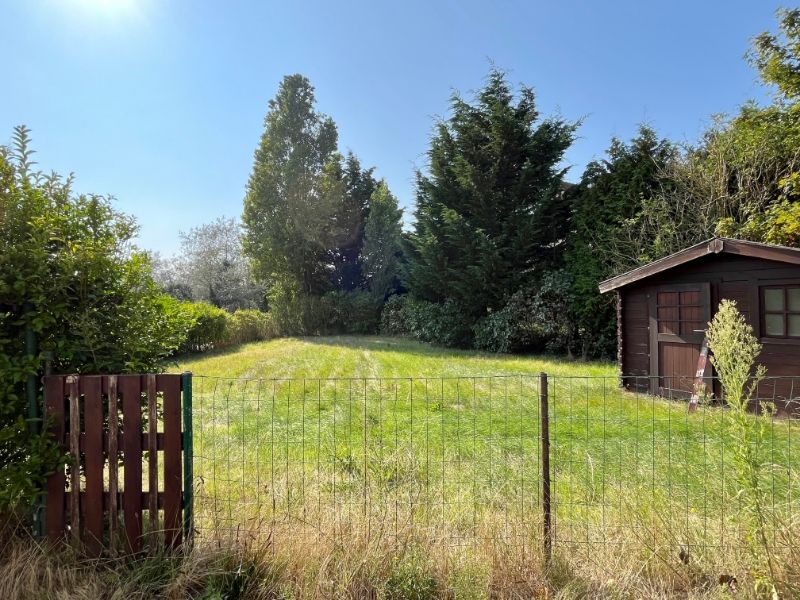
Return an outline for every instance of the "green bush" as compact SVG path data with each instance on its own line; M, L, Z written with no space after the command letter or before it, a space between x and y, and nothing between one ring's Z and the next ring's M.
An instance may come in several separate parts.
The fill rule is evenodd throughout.
M323 295L305 295L283 286L275 286L268 295L270 310L274 320L275 331L281 335L367 334L377 332L380 318L380 304L368 292L358 291L345 292L341 291L329 292Z
M278 336L272 314L254 309L242 309L232 313L203 302L180 301L164 294L165 312L174 320L184 323L185 334L179 348L179 352L201 352L256 341L269 339Z
M187 335L181 347L182 352L201 352L224 346L226 342L227 329L229 314L224 310L202 302L182 302L180 308L191 322Z
M452 300L441 304L415 299L407 295L396 295L389 298L383 308L380 320L380 332L390 335L407 335L422 341L444 346L457 347L471 347L473 336L469 319L465 317L464 311Z
M408 295L393 295L386 301L381 312L380 323L380 332L387 335L404 336L411 335L411 329L407 318L406 307Z
M463 310L453 301L447 301L441 304L412 299L408 299L405 305L405 318L412 336L422 341L439 345L451 347L471 347L473 337L470 320L466 318Z
M226 325L225 345L234 345L270 339L277 336L275 324L271 314L266 312L254 309L240 309L228 315Z
M519 320L515 320L510 310L503 310L493 313L480 320L473 328L474 338L474 347L479 350L497 353L510 353L518 336L515 326L519 325Z
M36 433L26 425L26 380L33 375L38 382L45 352L52 356L52 368L55 373L117 373L155 371L179 347L190 321L168 308L169 301L156 290L148 257L130 246L137 229L132 218L114 210L108 198L91 195L74 195L70 180L31 172L27 129L16 128L14 149L0 147L0 483L0 512L13 509L33 499L62 457L59 449L46 433ZM29 357L25 344L26 331L34 332L39 350Z
M343 334L372 334L377 333L379 327L380 313L380 304L370 293L362 291L341 292L341 291L326 293L322 298L328 320L323 329L322 333Z
M430 570L429 562L421 555L413 552L398 559L391 565L391 570L385 585L384 596L387 600L431 600L442 597L436 577Z
M517 291L502 309L483 318L473 328L476 349L492 352L507 353L527 351L532 352L548 351L556 353L570 350L575 336L568 312L569 300L569 278L562 272L548 273L537 285L525 287Z

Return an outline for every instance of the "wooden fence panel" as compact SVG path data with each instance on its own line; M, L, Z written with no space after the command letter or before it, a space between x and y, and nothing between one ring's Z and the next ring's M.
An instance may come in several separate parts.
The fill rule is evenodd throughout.
M46 376L44 382L46 415L51 421L51 432L70 456L69 483L63 468L52 475L47 483L46 529L49 540L63 540L68 529L73 539L80 540L91 555L99 555L105 548L115 554L119 543L119 522L121 509L126 550L130 552L140 552L144 543L143 512L147 510L148 540L151 545L163 542L173 548L181 544L184 504L182 462L184 449L181 419L183 390L180 375L136 375L74 376ZM119 472L120 457L123 473L121 491ZM147 488L143 490L144 467L146 467ZM164 401L160 411L158 405L160 397ZM148 420L144 429L143 412Z

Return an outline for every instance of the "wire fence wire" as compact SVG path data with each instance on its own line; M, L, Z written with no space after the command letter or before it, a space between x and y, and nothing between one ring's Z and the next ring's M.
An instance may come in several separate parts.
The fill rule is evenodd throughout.
M539 375L421 378L272 379L194 378L195 528L200 539L249 536L268 537L272 543L347 539L354 534L387 541L419 536L451 546L493 543L537 549L542 545L542 453ZM620 389L618 378L549 376L549 422L554 547L592 555L600 547L632 545L657 552L684 551L726 557L745 547L742 498L736 483L729 410L712 402L702 402L696 412L688 413L685 393L685 382L664 387L667 398L644 394L650 379L626 378L627 389ZM779 546L792 543L786 532L795 532L799 517L800 477L797 453L799 421L787 418L771 418L760 451L770 543ZM771 378L762 386L786 414L800 414L791 378ZM786 398L776 395L789 387Z

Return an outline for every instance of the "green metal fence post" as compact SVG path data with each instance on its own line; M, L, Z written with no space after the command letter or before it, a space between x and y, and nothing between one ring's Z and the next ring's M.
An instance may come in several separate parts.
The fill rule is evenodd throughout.
M36 436L41 430L42 417L39 402L37 372L30 372L26 380L27 414L26 421L30 432ZM33 513L33 525L34 535L39 538L44 536L44 495L38 494ZM36 334L30 324L25 325L25 345L26 355L30 358L38 357L38 342ZM33 312L30 303L25 303L25 313Z
M192 372L184 372L181 376L181 385L183 396L182 410L183 414L183 460L184 464L183 493L183 504L184 516L183 525L185 541L190 545L193 541L194 526L193 521L193 441L192 414Z

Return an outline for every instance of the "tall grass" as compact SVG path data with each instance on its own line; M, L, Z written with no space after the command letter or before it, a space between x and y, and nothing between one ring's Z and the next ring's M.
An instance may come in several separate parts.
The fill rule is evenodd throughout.
M71 550L55 552L5 530L0 558L0 597L328 598L755 598L758 574L752 570L747 521L728 434L735 414L723 407L706 405L689 415L685 403L618 390L612 366L452 352L384 338L333 338L320 340L278 340L198 359L188 366L194 371L196 545L175 554L93 560ZM763 431L768 535L778 592L788 594L800 581L798 545L800 474L795 456L800 423L770 419ZM549 380L556 554L547 568L542 556L541 473L538 380L533 374L543 370L557 375Z

